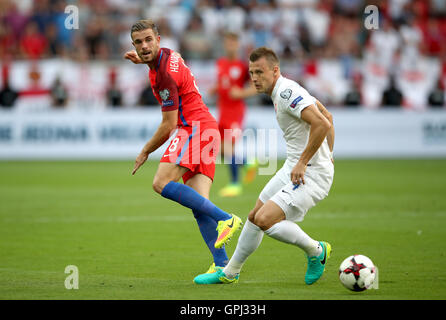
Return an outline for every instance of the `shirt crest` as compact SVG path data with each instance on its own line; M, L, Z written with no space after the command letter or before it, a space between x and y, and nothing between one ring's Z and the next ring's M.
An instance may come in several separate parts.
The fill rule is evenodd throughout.
M292 94L292 90L290 89L286 89L280 93L280 96L284 99L288 100L291 96Z
M159 94L162 100L164 101L168 99L170 95L170 93L168 89L164 89L160 91L159 90Z

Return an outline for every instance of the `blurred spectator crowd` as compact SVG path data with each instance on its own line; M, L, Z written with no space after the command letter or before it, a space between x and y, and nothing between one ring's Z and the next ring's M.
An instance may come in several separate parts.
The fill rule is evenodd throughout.
M446 0L193 0L5 0L0 0L0 57L3 64L22 60L35 62L34 69L42 59L67 59L77 63L113 61L125 64L121 57L125 51L132 49L129 31L132 24L138 19L153 18L159 25L163 46L179 51L186 60L210 64L223 53L221 35L228 30L239 33L241 41L241 58L246 59L252 49L261 46L271 47L281 56L282 73L302 83L312 93L330 106L400 106L417 109L432 106L444 107L444 97L446 81ZM107 72L114 85L104 90L108 105L128 105L117 84L118 69ZM46 92L54 95L53 102L63 106L68 98L62 78L56 77ZM365 8L374 4L379 10L379 28L370 30L364 28ZM66 29L67 14L64 9L73 4L78 12L78 29ZM156 102L150 97L150 90L140 88L141 97L135 104ZM5 77L2 82L2 91L8 90L7 96L13 102L13 90ZM4 105L3 96L0 92L0 105ZM254 103L268 103L266 99ZM4 70L3 77L9 73Z

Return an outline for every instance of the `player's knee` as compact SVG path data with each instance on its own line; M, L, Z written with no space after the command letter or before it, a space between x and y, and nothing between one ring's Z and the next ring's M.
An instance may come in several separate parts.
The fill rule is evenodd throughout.
M250 221L253 223L254 223L257 212L263 207L263 204L260 199L258 199L254 208L249 212L248 219Z
M266 230L270 228L273 224L271 220L266 216L261 214L256 214L254 217L254 221L251 221L261 229L265 231Z
M165 179L160 179L162 178L155 177L153 181L152 186L153 190L158 193L161 194L161 193L164 188L170 181L166 181Z
M248 215L248 220L253 223L254 223L255 220L256 210L254 210L254 209L250 211Z
M248 220L255 224L256 218L257 212L258 214L259 209L260 208L256 207L254 208L249 212L248 216Z

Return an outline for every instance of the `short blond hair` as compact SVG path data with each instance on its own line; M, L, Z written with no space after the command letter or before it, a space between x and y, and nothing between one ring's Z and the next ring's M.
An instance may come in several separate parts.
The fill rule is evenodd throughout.
M252 51L249 57L250 62L255 62L259 60L260 58L265 57L265 59L269 62L271 66L275 66L280 64L279 60L275 52L271 49L267 47L259 47Z

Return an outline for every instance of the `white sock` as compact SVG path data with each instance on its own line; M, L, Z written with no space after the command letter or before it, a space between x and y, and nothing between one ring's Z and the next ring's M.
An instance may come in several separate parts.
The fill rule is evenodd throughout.
M273 225L272 227L265 231L267 235L277 240L287 243L295 245L302 249L309 256L319 256L322 252L322 248L319 242L309 237L296 223L286 220L282 220L282 221Z
M242 267L245 262L250 255L257 249L261 242L263 238L264 232L257 226L248 220L247 220L243 228L239 237L237 245L234 253L230 260L226 266L223 270L227 277L232 278L239 274Z

